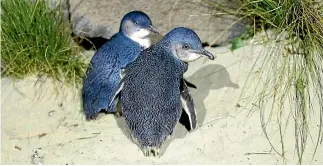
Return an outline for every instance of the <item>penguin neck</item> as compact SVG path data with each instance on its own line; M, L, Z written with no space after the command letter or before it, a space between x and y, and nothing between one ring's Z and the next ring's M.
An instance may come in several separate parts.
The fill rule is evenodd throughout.
M164 41L162 41L157 44L151 47L157 47L158 50L162 50L163 53L155 55L158 56L163 55L167 55L171 57L172 57L172 61L173 61L178 65L176 65L181 71L186 72L188 69L188 63L182 61L175 56L177 55L174 55L174 53L170 44Z
M145 49L151 46L151 41L149 37L144 38L140 38L131 36L129 38L137 43L142 47Z
M151 46L151 40L149 36L148 36L144 38L140 38L133 35L129 34L124 30L121 29L119 32L120 34L129 39L135 42L145 49Z
M160 49L161 47L163 51L164 49L167 53L168 54L172 55L175 58L182 63L186 65L187 65L187 63L179 59L179 56L178 58L177 53L175 49L172 45L170 40L163 40L161 41L160 41L158 45L159 45Z

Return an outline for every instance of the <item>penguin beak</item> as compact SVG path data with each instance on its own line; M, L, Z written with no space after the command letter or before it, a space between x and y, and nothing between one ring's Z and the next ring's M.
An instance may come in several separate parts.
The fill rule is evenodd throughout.
M207 57L211 60L213 60L217 57L215 56L211 53L207 51L204 49L200 50L193 51L193 53L199 54Z
M151 32L160 34L159 30L152 25L151 24L148 28Z

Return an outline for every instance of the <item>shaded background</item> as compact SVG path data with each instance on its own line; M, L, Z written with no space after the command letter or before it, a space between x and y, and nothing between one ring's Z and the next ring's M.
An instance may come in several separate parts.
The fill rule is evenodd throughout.
M76 36L91 37L100 37L108 39L119 30L120 22L123 16L127 13L133 10L140 10L148 14L151 19L153 24L160 30L162 35L164 35L172 29L181 26L187 27L193 29L200 37L203 43L206 43L216 45L223 45L227 44L235 37L240 35L246 28L246 21L241 21L236 17L222 14L220 10L202 0L122 0L69 0L70 7L69 11L71 15L71 20L73 24L73 30ZM207 0L212 1L234 8L238 6L233 0ZM62 4L66 3L66 0L62 0Z

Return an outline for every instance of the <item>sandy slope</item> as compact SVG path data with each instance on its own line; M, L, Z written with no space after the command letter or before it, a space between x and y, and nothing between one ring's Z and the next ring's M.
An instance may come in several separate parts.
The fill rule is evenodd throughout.
M247 104L247 100L237 101L251 66L256 57L261 52L262 46L248 46L231 53L227 47L224 47L210 50L219 57L214 61L203 58L189 65L189 71L185 74L186 78L197 86L199 90L192 90L193 95L199 115L199 122L201 126L195 131L188 134L183 126L178 125L172 140L167 142L167 147L162 157L158 158L146 158L135 144L129 140L122 119L117 119L112 115L100 115L97 121L86 122L80 110L80 99L74 88L58 87L59 95L55 97L55 91L51 82L46 80L42 87L35 85L35 78L30 78L13 83L9 78L2 78L1 101L1 112L2 164L29 164L33 163L54 164L184 164L282 164L282 160L271 148L264 136L260 124L258 111L248 114L252 104ZM287 163L296 164L296 156L293 150L294 142L293 131L291 127L284 138L288 142L286 146L291 147L286 153L288 157ZM323 155L323 150L321 145L312 164L323 164L323 159L318 157ZM307 157L306 163L310 162L311 158L310 153ZM278 130L273 130L271 134L276 135ZM313 146L309 146L308 150L313 152ZM247 94L253 95L252 88ZM236 107L238 102L241 107Z

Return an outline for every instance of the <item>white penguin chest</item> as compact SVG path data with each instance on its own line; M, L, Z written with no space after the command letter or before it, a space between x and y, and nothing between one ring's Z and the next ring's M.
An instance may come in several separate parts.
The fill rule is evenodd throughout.
M140 30L136 32L131 35L130 36L131 39L136 42L140 44L140 46L144 47L145 49L151 46L151 40L149 36L150 32L149 30L144 29L140 29Z
M145 48L145 49L151 46L151 41L149 37L145 38L133 38L134 41L138 43L139 43L139 45Z

